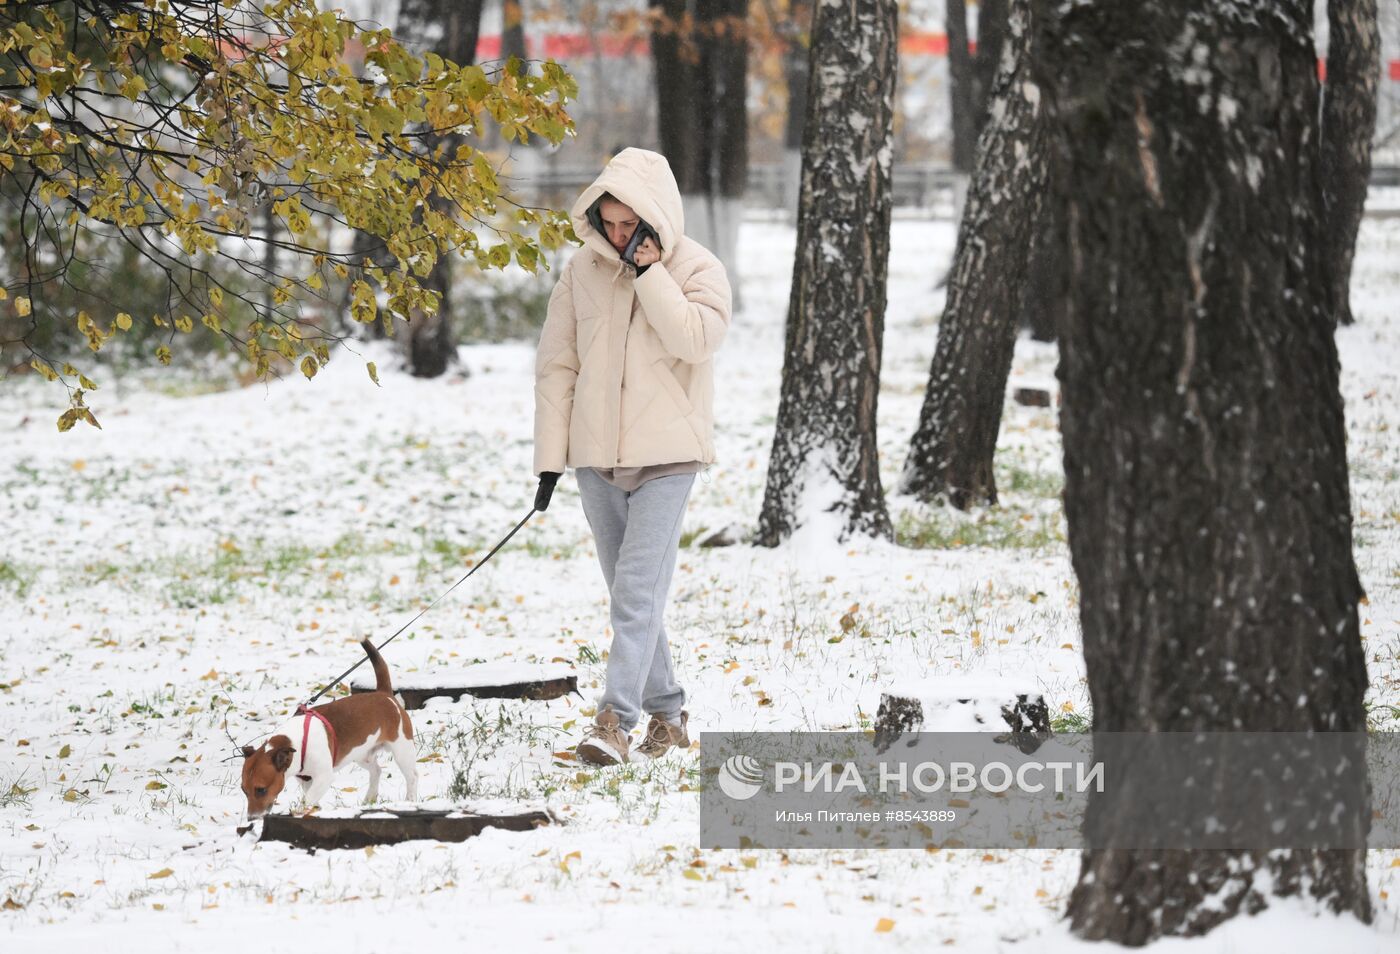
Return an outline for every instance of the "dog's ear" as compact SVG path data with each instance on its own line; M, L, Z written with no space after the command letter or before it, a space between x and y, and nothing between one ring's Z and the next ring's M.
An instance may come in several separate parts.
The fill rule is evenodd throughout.
M241 748L241 753L245 759L251 757L255 754L255 749L251 746L246 745Z
M293 749L289 746L284 746L274 750L272 754L272 760L274 768L280 772L284 772L288 770L292 762Z

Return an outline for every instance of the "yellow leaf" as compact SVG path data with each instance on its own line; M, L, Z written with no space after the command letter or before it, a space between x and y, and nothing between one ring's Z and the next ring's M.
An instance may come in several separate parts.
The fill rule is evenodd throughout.
M15 299L15 306L18 316L25 317L31 313L31 300L27 297L20 296Z
M71 466L74 471L80 471L84 470L86 465L85 460L81 459L77 459L71 462Z
M691 868L686 868L683 872L683 876L689 880L702 881L703 877L698 870Z
M152 780L144 787L149 791L156 791L164 789L168 786L157 780Z
M71 754L71 745L65 744L60 750L58 754L58 758L68 758Z
M878 933L885 933L891 931L895 923L893 919L887 918L880 918L877 922L874 930Z
M169 868L164 868L159 871L148 876L148 880L152 880L168 878L174 874L173 870Z
M301 362L300 367L304 375L309 379L313 378L318 369L316 361L313 357L308 355Z
M381 386L377 374L377 367L375 362L367 362L367 370L371 379L377 386Z
M115 320L118 328L123 331L129 331L132 325L132 317L127 313L123 312L117 314Z

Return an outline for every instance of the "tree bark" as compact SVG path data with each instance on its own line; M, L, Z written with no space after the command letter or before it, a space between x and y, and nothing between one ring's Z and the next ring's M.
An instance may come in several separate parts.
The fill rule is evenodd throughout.
M1064 320L1064 310L1068 307L1066 278L1068 261L1062 239L1064 232L1063 218L1064 210L1055 202L1053 190L1044 189L1040 211L1031 241L1020 314L1019 326L1028 329L1035 341L1055 342L1059 324Z
M1329 253L1329 271L1334 282L1335 314L1338 324L1352 324L1353 318L1349 301L1351 272L1356 240L1365 203L1371 167L1371 151L1377 115L1377 88L1381 63L1381 53L1376 0L1328 0L1329 38L1322 111L1321 162L1326 213L1323 242Z
M1083 640L1095 731L1364 731L1367 676L1357 617L1361 590L1354 562L1343 406L1339 390L1318 162L1318 85L1309 0L1122 4L1111 0L1072 4L1033 0L1035 78L1045 93L1054 188L1065 203L1071 303L1059 330L1068 540L1080 591ZM1272 896L1305 895L1369 921L1364 850L1216 851L1088 849L1068 907L1072 928L1081 937L1141 946L1162 935L1199 935L1235 915L1264 908ZM1370 829L1364 779L1338 795L1337 807L1352 832ZM1233 797L1206 778L1199 789L1195 816ZM1106 796L1092 793L1088 813L1101 812Z
M417 313L410 318L404 344L410 373L417 377L440 377L456 359L456 337L453 326L454 304L452 297L454 260L450 255L439 259L422 283L423 287L437 292L440 297L438 310L432 315ZM404 0L399 17L406 21L412 36L427 37L436 26L441 32L429 44L433 52L459 65L474 63L484 0ZM433 150L441 147L445 155L453 153L466 141L460 133L449 133L440 137L426 137L424 147ZM444 199L436 198L436 211L450 215L452 205Z
M945 0L945 30L948 47L949 82L952 132L952 162L955 170L966 175L972 174L975 165L979 140L987 121L1007 31L1008 4L1012 0L986 0L978 7L976 53L970 49L965 0Z
M502 19L501 56L507 60L513 55L522 61L517 75L525 75L528 71L528 65L524 62L527 58L525 34L524 5L522 0L502 0Z
M830 521L837 540L856 535L892 537L878 469L876 418L889 251L894 90L897 62L897 0L859 0L847 4L817 4L812 32L808 113L804 127L802 184L780 403L757 539L759 545L776 546L809 521Z
M785 84L788 94L784 133L783 173L784 177L784 207L795 219L800 197L802 139L807 106L809 50L809 36L812 19L811 4L806 0L791 0L788 7L789 17L780 24L783 47L782 59Z
M898 490L929 502L943 495L958 509L997 499L992 466L1022 300L1029 255L1047 176L1044 137L1038 116L1039 92L1029 78L1029 31L1026 0L1013 0L1008 19L1008 41L1014 49L996 83L994 118L983 130L973 183L959 229L959 236L924 402Z
M996 78L1002 66L1001 60L1008 30L1009 3L1013 0L980 0L978 11L975 51L971 61L974 86L974 101L977 111L976 137L980 135L986 123L994 91Z
M656 65L658 134L661 150L670 163L682 195L687 235L711 250L726 266L735 295L734 306L740 308L737 239L747 178L747 0L711 0L699 5L683 0L649 0L658 17L652 33L653 57Z
M971 57L968 47L969 38L965 0L945 0L945 30L947 46L952 143L952 162L954 170L966 175L972 172L975 164L978 133L978 111L975 104L975 84Z

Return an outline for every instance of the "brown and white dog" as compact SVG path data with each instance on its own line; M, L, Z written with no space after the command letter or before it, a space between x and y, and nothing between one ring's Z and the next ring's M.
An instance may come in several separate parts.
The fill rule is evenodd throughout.
M334 773L342 766L355 762L367 770L371 778L365 802L377 801L380 772L377 756L387 748L405 778L408 801L417 799L416 755L410 718L393 694L388 667L368 639L361 642L376 675L376 691L352 695L308 709L302 708L259 747L243 746L242 788L247 800L247 821L259 819L269 811L291 775L302 782L302 800L307 807L317 804L329 789Z

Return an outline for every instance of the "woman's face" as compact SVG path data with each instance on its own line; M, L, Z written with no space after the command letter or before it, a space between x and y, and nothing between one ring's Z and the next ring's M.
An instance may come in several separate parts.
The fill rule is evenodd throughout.
M624 251L639 223L639 218L632 208L614 199L605 199L599 205L599 212L603 223L605 234L609 241L619 253Z

